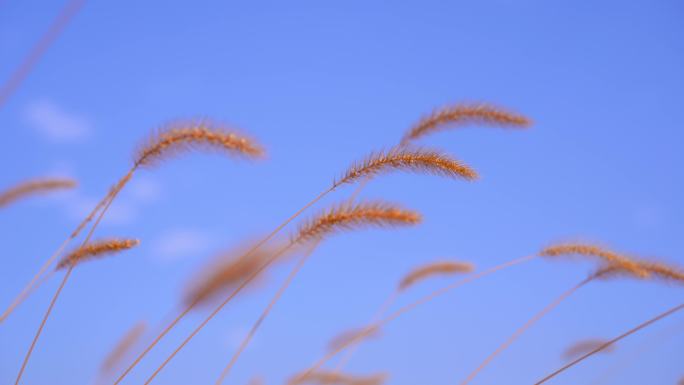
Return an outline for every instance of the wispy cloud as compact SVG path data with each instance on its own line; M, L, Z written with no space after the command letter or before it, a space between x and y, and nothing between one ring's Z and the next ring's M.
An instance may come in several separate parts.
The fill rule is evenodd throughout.
M152 242L152 251L154 255L160 259L168 261L175 260L186 257L190 257L207 251L211 246L211 237L207 234L198 230L197 229L175 229L165 232Z
M91 126L87 119L75 113L66 111L52 101L46 100L40 100L32 102L28 105L25 111L25 117L28 123L42 136L48 140L61 143L82 141L91 134Z
M145 175L137 175L129 184L126 188L126 193L131 196L132 199L140 203L149 203L158 201L161 196L162 189L159 183L154 179Z

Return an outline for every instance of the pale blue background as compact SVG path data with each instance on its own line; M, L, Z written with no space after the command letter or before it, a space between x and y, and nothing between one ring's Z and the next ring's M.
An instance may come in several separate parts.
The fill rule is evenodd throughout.
M528 133L476 127L435 135L424 142L447 150L480 170L483 179L473 185L426 176L394 175L376 179L365 195L399 202L425 213L425 223L420 228L342 234L324 243L264 326L227 383L244 384L257 373L273 385L316 360L333 334L366 321L405 271L419 263L446 258L468 260L485 267L528 254L555 240L595 240L620 250L682 263L683 203L684 6L678 1L313 2L153 2L89 1L0 112L0 188L29 177L51 174L70 175L82 182L78 191L49 198L26 200L0 212L3 249L0 276L0 304L4 308L89 208L130 165L134 147L158 126L174 118L209 117L241 127L268 146L269 159L251 165L214 155L190 155L137 175L97 234L101 236L138 236L143 242L137 250L77 269L60 299L26 372L24 384L91 384L100 362L121 335L139 319L160 324L176 304L187 279L216 252L268 231L323 189L352 162L371 150L393 145L408 126L435 107L459 101L490 101L523 112L536 121ZM404 316L386 329L383 337L361 349L349 368L356 373L390 371L390 385L456 384L524 320L588 273L589 264L535 261L465 287ZM529 384L562 363L559 353L578 338L613 336L682 300L682 289L649 283L616 282L590 285L541 322L483 372L474 384ZM605 384L674 384L684 373L684 317L680 314L624 342L613 355L598 356L558 378L555 384L588 384L620 365L620 371ZM212 384L286 270L281 267L267 286L230 306L189 345L154 382L160 384ZM6 0L0 2L0 82L4 82L63 6L64 1ZM0 383L12 383L23 356L58 280L54 278L0 327ZM140 384L164 357L202 318L195 313L131 374L126 384ZM400 302L404 303L445 283L436 281L419 286ZM326 202L342 199L352 190L346 188Z

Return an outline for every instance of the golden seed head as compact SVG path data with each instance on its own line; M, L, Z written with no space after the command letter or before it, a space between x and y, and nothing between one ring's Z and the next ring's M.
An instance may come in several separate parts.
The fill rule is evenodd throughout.
M484 125L492 125L515 128L525 128L531 125L531 120L523 115L507 111L501 108L486 104L457 104L436 110L429 115L423 118L415 125L409 129L401 140L402 146L429 134L446 129L449 126L461 126L469 124Z
M609 340L599 339L588 339L586 340L578 341L566 349L563 353L563 358L568 359L573 359L587 353L591 352L596 349L606 344ZM601 349L601 352L606 353L611 352L615 349L613 345L608 345Z
M616 273L618 267L623 270L639 278L648 278L651 274L648 270L640 266L635 262L633 258L595 245L580 243L568 243L564 244L554 245L546 248L540 251L539 255L545 257L552 257L568 255L579 255L597 258L611 267L610 273ZM610 272L606 271L601 273L602 276Z
M6 206L15 201L28 196L64 189L70 189L76 187L77 183L75 180L63 178L42 178L38 179L30 180L18 184L0 193L0 207Z
M103 240L91 242L73 251L67 255L57 264L56 269L57 270L75 266L75 265L84 261L104 256L108 254L117 253L137 246L140 242L136 239L107 239Z
M323 385L339 384L344 385L379 385L384 383L388 377L386 373L382 373L365 376L353 375L325 370L319 370L308 374L304 373L295 376L288 381L288 385L296 385L308 383L313 383Z
M133 347L143 334L147 327L146 322L142 321L136 324L129 330L123 336L118 343L112 350L103 362L101 369L102 372L108 372L115 368L116 366L126 354Z
M178 152L196 149L203 150L218 150L229 154L252 158L258 158L264 156L264 151L261 146L246 137L211 123L202 121L184 124L177 123L163 129L144 145L138 151L134 162L135 166L152 166L165 157Z
M334 187L347 183L352 183L362 178L370 178L382 173L398 170L419 173L425 173L454 178L469 180L474 180L478 178L477 172L468 166L436 150L416 149L410 149L403 147L396 147L387 151L372 154L363 161L352 165L342 176L339 180L334 182Z
M412 286L418 282L433 276L440 275L451 275L459 273L468 273L474 271L474 265L468 262L448 261L438 261L417 267L409 272L407 275L402 278L399 284L399 290L404 290Z
M339 230L352 230L367 226L374 226L378 227L415 225L421 222L422 218L418 212L401 208L396 205L384 202L364 202L356 204L345 203L329 208L302 225L299 229L291 238L292 243L297 243L315 239L320 239Z
M354 343L358 343L360 341L380 336L380 329L377 325L369 327L347 330L339 334L332 339L331 340L328 345L328 349L331 351L335 351L342 348Z
M184 300L187 305L205 303L226 290L236 287L246 279L256 273L276 252L276 248L261 247L249 253L245 252L251 248L242 246L222 253L219 257L217 261L212 261L188 286ZM286 256L282 256L278 259L282 259Z

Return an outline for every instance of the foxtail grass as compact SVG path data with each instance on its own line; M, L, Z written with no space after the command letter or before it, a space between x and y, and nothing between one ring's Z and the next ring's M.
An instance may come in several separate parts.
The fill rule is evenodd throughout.
M383 303L369 322L373 323L381 318L396 299L400 293L406 290L421 281L437 276L449 276L461 273L471 273L474 269L474 265L468 262L450 261L437 261L422 265L417 267L408 272L399 282L397 287ZM340 359L335 368L335 372L340 372L351 359L356 350L360 347L362 341L363 341L374 334L366 334L365 338L359 341L348 349ZM330 344L331 350L334 350L349 340L353 340L362 330L358 330L353 334L346 335L344 339L339 338Z
M562 357L567 360L575 358L585 353L593 350L597 347L604 345L606 342L606 340L600 339L587 339L585 340L577 341L563 351ZM600 351L607 353L614 351L614 346L607 346Z
M299 385L307 383L325 385L380 385L384 383L388 376L386 373L382 373L371 375L362 376L332 372L330 371L320 370L309 374L305 377L295 376L287 382L287 385Z
M345 171L340 179L333 181L332 185L303 206L258 242L245 253L245 257L249 257L253 253L269 241L291 222L305 211L342 185L349 184L356 182L361 178L367 181L380 174L392 171L412 171L425 170L437 174L459 178L472 179L473 175L477 175L475 171L461 163L447 156L433 151L414 150L412 151L391 151L379 154L372 154L363 162L354 164ZM134 361L121 375L113 385L120 383L125 377L163 337L179 323L194 307L197 303L191 303L174 319ZM243 285L239 286L219 307L219 311L224 306L240 291ZM268 267L269 263L265 264L264 269ZM410 159L416 160L413 164Z
M547 247L538 254L543 257L555 257L567 255L579 255L598 259L600 264L594 273L562 294L519 328L503 343L492 353L473 371L468 375L461 385L468 384L497 356L506 349L526 331L576 291L590 282L597 279L609 279L621 276L625 276L640 279L649 279L654 278L671 279L676 270L663 264L657 264L657 268L651 267L652 263L639 261L635 258L593 245L577 243L573 244L563 244ZM659 276L654 276L654 270L660 271Z
M684 308L684 303L682 303L669 309L662 313L642 323L593 349L551 373L535 383L535 385L539 385L544 383L583 361L597 353L602 351L623 339L659 321L676 313Z
M481 362L479 366L468 375L460 384L464 385L469 383L500 354L510 346L514 342L526 331L554 309L558 307L562 302L578 290L596 277L592 275L581 281L564 292L539 312L536 314L515 331L507 340L500 345L488 356Z
M91 227L81 246L86 247L94 232L114 200L140 167L150 167L156 165L158 161L174 154L196 148L202 149L208 147L212 149L221 149L231 154L240 153L246 157L251 157L255 156L250 146L252 142L238 135L229 132L219 127L210 126L202 122L179 127L175 126L162 130L144 145L140 149L136 155L132 167L114 186L103 200L103 205L96 220ZM75 265L71 265L54 295L29 348L14 385L18 385L32 352L48 318L62 290L70 277ZM63 244L64 248L84 227L82 222ZM61 251L62 246L43 266L49 266ZM88 222L96 213L100 204L98 204L93 211L83 222ZM40 273L30 282L35 282ZM254 144L252 148L259 148Z
M31 196L45 194L56 191L75 188L77 186L77 182L73 179L61 178L40 178L22 182L4 191L0 191L0 209L17 201Z
M187 286L183 301L184 306L194 303L199 305L204 304L208 304L212 299L216 298L239 285L243 280L258 269L260 265L272 255L276 253L277 249L264 247L255 251L250 255L245 255L242 247L223 252L219 257L218 261L214 261L208 264Z
M337 206L323 212L299 228L292 236L290 242L275 254L258 269L254 272L219 305L178 347L154 372L144 384L149 384L156 376L185 345L236 295L253 279L284 253L297 244L305 243L313 240L317 242L341 230L349 230L372 226L379 227L388 226L413 225L420 222L421 216L415 212L382 202L371 202L352 205L343 205ZM307 259L302 257L289 276L253 328L254 332L250 333L243 343L242 351L277 300L282 294ZM225 373L226 376L233 364L229 364ZM237 360L238 352L231 363Z
M68 268L72 268L81 263L96 258L101 258L108 255L113 254L130 249L139 245L140 241L136 239L105 239L103 240L95 241L87 244L73 251L65 256L56 266L56 270L62 270Z
M434 276L447 276L460 273L471 273L474 269L473 264L465 262L453 261L436 261L415 268L402 278L398 286L398 290L405 290L419 282Z
M119 252L136 246L139 242L136 240L111 240L90 244L85 244L65 257L57 267L59 269L66 268L67 271L63 279L53 297L48 308L45 313L38 329L25 356L15 382L15 385L19 384L33 351L50 314L58 298L73 270L76 265L85 260L91 259L105 255Z
M363 340L368 334L377 332L376 330L395 320L406 313L412 311L418 307L435 299L457 288L490 275L507 268L534 260L538 256L530 255L500 264L483 271L473 273L459 280L434 291L403 307L393 312L384 318L363 328L363 332L358 333L354 338L347 341L334 350L328 352L321 358L301 373L298 377L304 379L310 374L315 372L331 359L335 357L343 351Z
M514 128L528 128L532 123L530 119L522 115L497 107L487 104L457 104L438 109L422 119L407 131L401 141L402 145L432 133L446 129L451 126L462 126L468 124L485 125L483 124Z
M102 374L111 372L121 361L124 357L139 340L147 328L146 322L142 321L137 323L126 332L102 362L100 369L100 373Z

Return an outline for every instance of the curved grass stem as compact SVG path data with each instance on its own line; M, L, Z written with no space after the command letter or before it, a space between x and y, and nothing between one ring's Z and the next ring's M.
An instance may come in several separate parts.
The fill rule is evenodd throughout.
M217 307L205 321L178 348L167 360L170 360L186 343L212 318L249 283L289 248L291 244L284 248L262 266L229 295L223 303ZM242 259L251 256L256 250L274 237L279 232L293 220L303 213L307 209L312 206L334 190L338 186L333 186L321 193L315 198L301 208L282 223L264 238L250 248L247 252L243 254ZM157 336L153 342L148 346L144 350L126 370L118 378L113 385L118 385L125 377L164 336L182 319L191 311L198 302L196 301L190 305L165 328L161 334ZM162 367L166 365L167 361L157 370L149 380L150 381Z
M54 295L47 310L46 311L39 327L35 334L31 344L24 358L22 365L15 381L15 385L19 384L26 367L38 340L51 313L54 306L69 278L75 266L71 264L61 283ZM109 198L106 204L98 216L95 222L91 227L81 246L82 247L86 245L90 240L95 230L103 218L114 199L124 186L126 182L117 184L117 187L108 194ZM121 181L128 181L135 170L133 167Z
M683 309L684 309L684 302L642 323L622 334L608 341L591 351L572 361L555 371L535 383L535 385L539 385L544 383L566 370L574 366L595 354L621 340L662 319L667 317Z
M298 260L286 279L271 300L260 316L255 322L248 333L245 337L227 365L223 370L216 383L216 385L220 385L228 375L240 356L256 333L260 326L269 314L277 302L282 296L293 280L299 272L313 252L319 242L315 241L312 245Z
M471 372L465 380L461 382L461 385L469 384L489 363L512 344L516 340L527 330L535 324L547 314L558 306L571 295L580 288L590 282L594 278L593 276L583 280L568 290L563 293L519 328L503 343L482 362L475 370Z
M461 286L492 274L500 270L535 259L537 257L533 255L516 259L500 264L478 273L474 273L442 288L434 291L419 299L403 307L381 320L365 328L353 338L345 342L335 349L329 352L297 377L298 380L304 379L317 370L328 361L338 355L339 353L363 340L369 333L385 325L419 306L424 304Z

